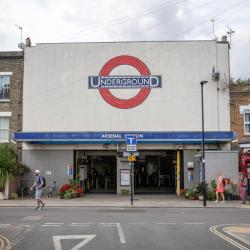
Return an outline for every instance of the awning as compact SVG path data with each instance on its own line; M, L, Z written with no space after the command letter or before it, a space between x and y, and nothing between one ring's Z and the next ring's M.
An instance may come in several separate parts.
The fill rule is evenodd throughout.
M200 131L188 132L139 132L134 131L122 132L103 132L18 132L13 134L13 140L19 142L23 142L39 144L117 144L126 143L126 137L131 136L136 136L138 144L148 144L146 143L154 144L158 143L163 144L201 144L202 134ZM234 140L235 136L232 131L206 131L204 135L205 137L205 143L225 143Z

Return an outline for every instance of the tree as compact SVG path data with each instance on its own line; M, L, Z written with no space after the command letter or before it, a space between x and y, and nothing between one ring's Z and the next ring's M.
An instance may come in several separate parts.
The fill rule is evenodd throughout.
M235 80L236 79L231 78L230 83L235 85L239 84L237 85L250 85L250 78L246 79L243 79L239 78Z
M7 182L10 181L14 180L15 177L17 172L17 156L14 150L7 144L0 144L0 191L4 189Z

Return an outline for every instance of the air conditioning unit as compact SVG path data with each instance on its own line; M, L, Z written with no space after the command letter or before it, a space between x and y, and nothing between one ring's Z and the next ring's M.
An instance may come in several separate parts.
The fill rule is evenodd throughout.
M212 80L215 81L219 81L220 77L220 73L218 69L215 67L213 67L212 74Z

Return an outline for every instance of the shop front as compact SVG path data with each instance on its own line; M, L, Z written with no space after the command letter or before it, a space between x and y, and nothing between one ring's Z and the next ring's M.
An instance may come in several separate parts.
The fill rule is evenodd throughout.
M159 133L155 132L122 132L110 133L106 132L70 133L30 133L20 132L15 134L14 140L24 142L23 157L24 163L33 169L40 168L45 175L49 184L55 181L60 185L68 181L68 179L79 179L86 192L97 193L115 193L120 194L125 190L130 191L130 173L131 169L126 152L126 135L132 135L137 136L137 156L134 165L134 192L137 194L179 194L181 189L187 188L200 181L200 172L199 159L198 155L200 150L201 132L184 132L180 133L168 132L163 132ZM205 132L206 150L218 150L218 144L226 146L233 138L233 132ZM68 166L72 166L73 171L69 175ZM123 181L123 178L127 178L127 183ZM106 138L109 133L109 139Z

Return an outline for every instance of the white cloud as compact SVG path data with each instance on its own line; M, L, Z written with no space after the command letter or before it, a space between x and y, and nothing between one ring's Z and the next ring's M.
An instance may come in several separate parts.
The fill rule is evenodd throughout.
M227 33L226 24L236 31L233 37L233 43L231 54L232 76L245 78L250 77L250 71L246 65L249 65L250 41L249 29L250 19L249 15L250 5L249 1L221 0L222 1L202 0L118 0L76 0L72 1L68 0L0 0L0 7L1 11L0 18L0 50L17 50L17 45L20 41L20 32L14 24L22 25L24 37L31 37L33 43L50 42L90 41L153 40L212 39L212 24L209 19L216 17L215 28L215 32L218 38Z

